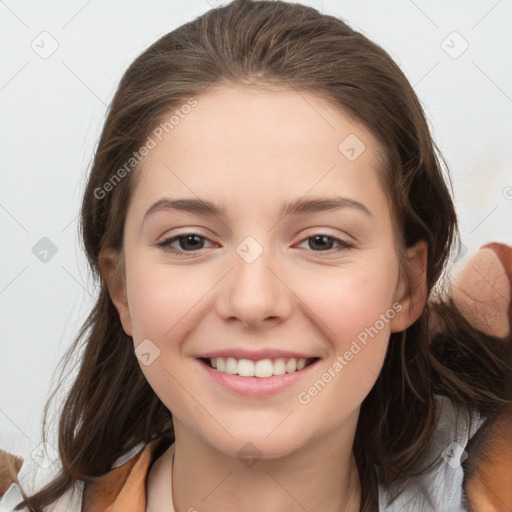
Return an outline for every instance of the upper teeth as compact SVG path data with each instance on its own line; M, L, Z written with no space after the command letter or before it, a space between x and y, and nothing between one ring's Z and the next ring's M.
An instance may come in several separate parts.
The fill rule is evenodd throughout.
M292 373L296 371L301 370L306 366L306 358L299 359L293 358L286 360L282 358L273 360L271 359L266 359L255 361L244 359L238 360L232 357L223 358L219 357L210 359L211 365L219 371L230 374L237 374L246 377L266 377L282 375L286 373Z

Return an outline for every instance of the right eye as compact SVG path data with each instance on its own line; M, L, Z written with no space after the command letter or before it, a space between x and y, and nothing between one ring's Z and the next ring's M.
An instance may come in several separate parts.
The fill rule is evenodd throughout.
M166 252L168 252L179 255L183 255L187 253L196 252L204 247L197 246L201 244L201 240L208 240L203 236L199 234L191 232L192 233L184 233L167 239L157 244L160 247ZM171 246L175 242L179 242L183 250ZM190 250L187 250L187 246L188 246Z

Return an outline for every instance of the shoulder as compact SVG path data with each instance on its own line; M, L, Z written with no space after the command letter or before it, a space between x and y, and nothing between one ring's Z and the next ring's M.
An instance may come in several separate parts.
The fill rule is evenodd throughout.
M428 464L430 469L414 478L410 479L405 487L386 489L379 487L379 512L402 512L406 510L420 510L424 512L510 512L512 506L512 407L509 416L504 416L488 430L482 428L485 424L485 419L476 412L469 414L458 410L447 397L435 395L439 408L439 420L433 436ZM475 464L476 458L471 441L484 429L486 440ZM466 481L466 465L472 464L471 478Z
M408 510L420 510L424 512L463 512L467 510L463 506L463 488L464 474L462 466L468 455L466 449L469 440L481 426L484 421L476 412L468 416L454 407L452 402L447 397L435 395L438 407L438 422L432 438L425 472L409 480L405 486L388 488L379 487L379 511L384 512L396 512Z
M0 511L5 512L12 512L17 505L23 501L22 491L25 495L33 495L47 485L57 474L57 464L49 459L46 445L41 443L36 450L27 446L23 451L23 456L18 456L0 449ZM81 494L83 483L79 481L62 496L56 501L52 512L62 512L68 510L79 510ZM29 511L26 505L21 511Z
M93 483L87 484L84 491L83 512L97 512L105 510L112 512L140 512L146 510L147 496L147 486L148 476L153 464L167 447L169 441L165 439L158 439L145 445L141 443L115 462L110 472L100 477Z
M110 512L142 512L146 510L147 500L147 484L150 471L154 463L169 446L170 440L166 437L156 439L148 444L140 443L116 461L109 472L98 478L92 483L85 486L82 512L98 512L106 510Z
M140 496L142 491L140 474L145 471L150 461L150 446L141 444L136 447L115 462L109 472L95 479L91 482L87 482L84 489L83 512L94 511L102 511L107 509L111 510L116 502L121 500L128 490L133 497ZM135 498L136 505L139 505L140 499Z
M107 473L88 482L80 481L76 483L76 487L70 489L55 503L54 512L77 510L84 512L98 512L102 511L117 512L139 512L145 510L147 477L153 463L167 446L168 442L159 439L148 444L140 443L117 459ZM4 451L0 449L0 511L5 512L11 512L22 499L19 485L26 494L33 494L47 484L54 475L46 474L32 459L28 452L23 458Z

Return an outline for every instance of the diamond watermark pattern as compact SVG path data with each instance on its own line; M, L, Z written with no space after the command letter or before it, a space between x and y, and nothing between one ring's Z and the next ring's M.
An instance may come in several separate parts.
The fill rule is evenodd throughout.
M457 59L469 48L469 44L465 38L457 31L452 31L441 43L441 48L453 59Z
M448 260L452 265L456 263L465 256L468 252L468 248L464 243L460 242L460 246L457 251L453 251L450 255Z
M140 362L145 366L149 366L159 357L161 352L157 345L148 339L144 339L135 349L135 353Z
M261 458L262 454L258 448L252 443L248 442L237 452L237 456L243 463L245 465L249 468L253 467Z
M41 442L30 454L32 459L44 470L49 468L58 458L58 453L50 444L45 444Z
M350 133L338 146L338 150L350 161L354 161L365 151L366 147L362 140L354 134Z
M59 46L59 44L55 38L51 34L46 31L42 31L31 43L31 47L39 56L41 58L45 60L55 53Z
M456 442L452 442L442 453L442 458L453 468L457 468L467 459L468 455L464 448L460 444Z
M252 236L248 236L237 246L236 252L249 264L255 261L263 252L263 248Z
M230 1L228 0L205 0L207 4L211 6L213 8L221 7L221 6L226 4Z
M58 251L57 246L50 240L46 237L42 237L32 248L32 252L41 262L45 263L49 262Z

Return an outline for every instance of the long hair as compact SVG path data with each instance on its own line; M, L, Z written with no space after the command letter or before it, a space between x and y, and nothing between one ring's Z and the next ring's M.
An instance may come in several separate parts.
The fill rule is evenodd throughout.
M89 265L98 285L98 295L93 308L65 357L80 352L78 371L61 410L58 428L58 449L62 468L52 481L22 502L37 512L58 499L79 480L92 482L109 471L115 459L138 444L161 438L173 443L172 415L149 386L134 355L132 339L125 334L99 267L99 255L107 248L122 250L124 224L139 165L133 158L158 124L177 108L206 92L209 86L236 84L275 84L318 95L364 124L381 146L379 178L390 202L398 259L403 269L404 250L422 239L428 243L426 282L429 294L445 273L456 240L460 240L447 165L433 141L419 100L403 72L383 49L334 16L326 15L310 7L279 1L235 0L228 5L211 10L160 38L135 59L124 74L110 105L88 177L81 208L80 231ZM492 339L475 330L448 299L437 305L427 304L418 320L402 332L392 333L381 374L362 404L353 448L363 488L361 511L372 511L377 501L377 464L383 485L404 484L408 478L423 471L426 452L437 421L435 394L447 395L465 415L477 410L489 417L497 415L511 395L505 383L506 359L498 356ZM446 329L430 344L429 317L435 308ZM43 440L45 432L49 401L46 405L43 424Z

